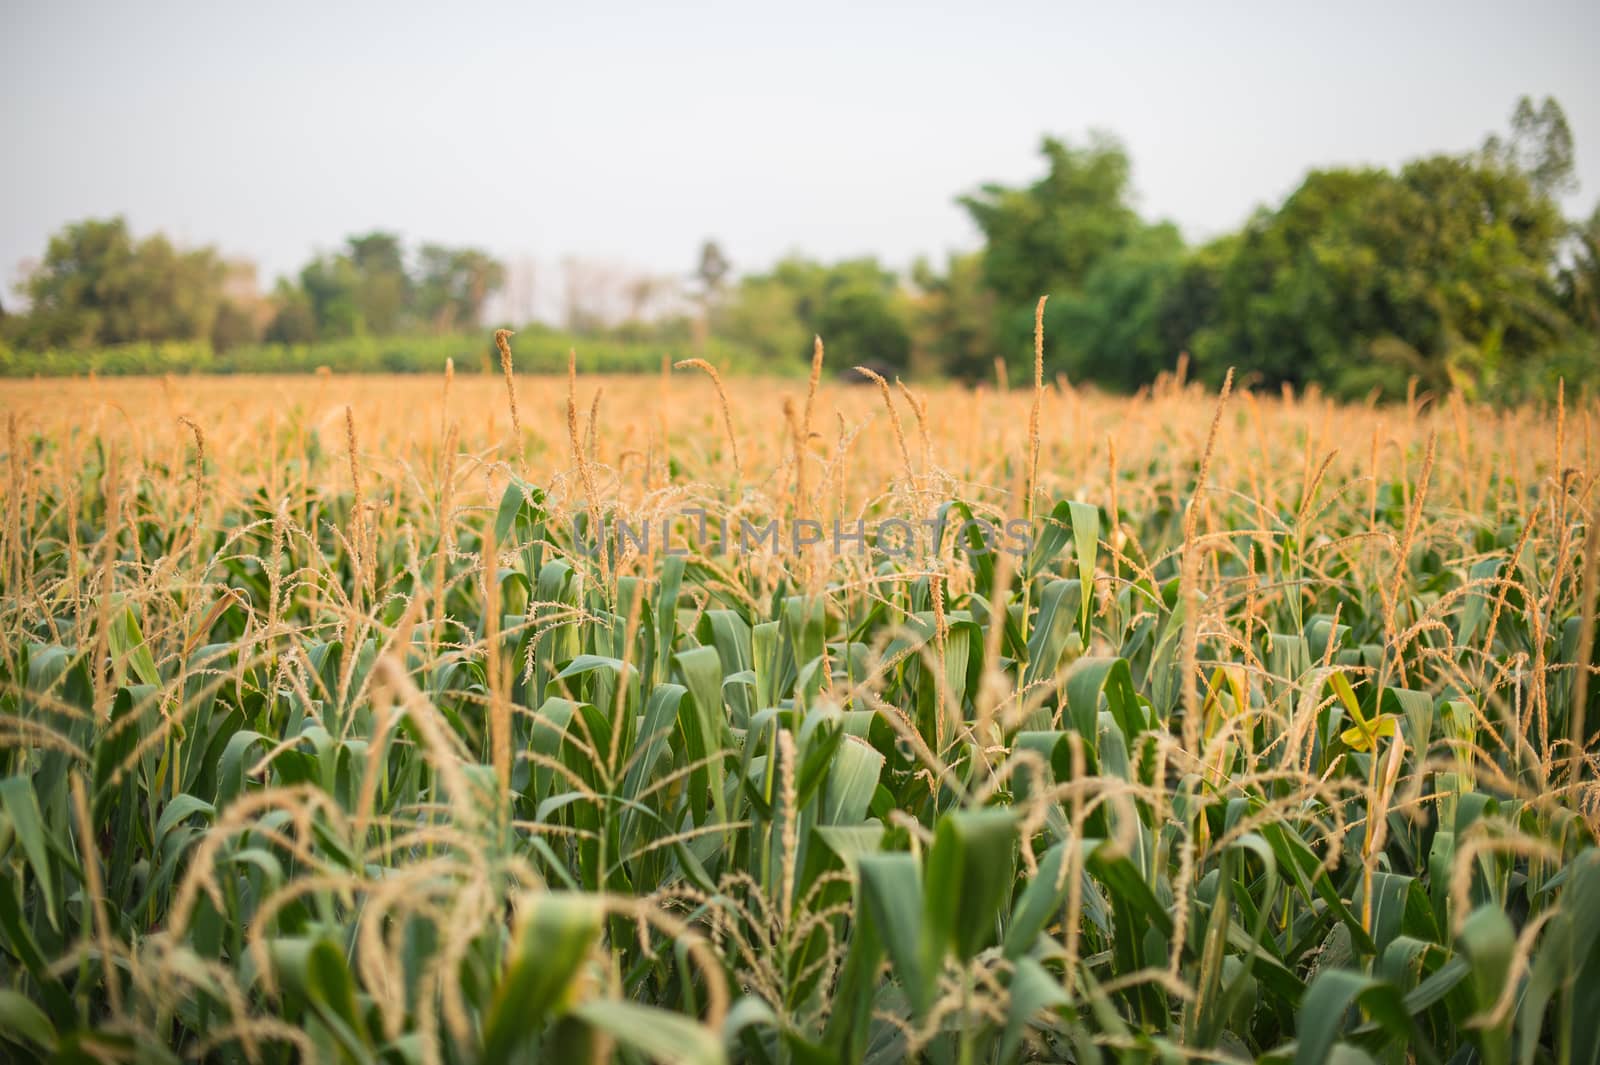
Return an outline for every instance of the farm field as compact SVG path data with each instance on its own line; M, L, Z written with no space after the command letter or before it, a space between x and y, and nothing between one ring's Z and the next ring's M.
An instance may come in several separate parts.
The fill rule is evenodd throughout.
M658 376L194 377L0 381L5 426L0 634L0 1058L17 1061L498 1063L1182 1061L1582 1063L1600 1061L1600 710L1594 607L1600 567L1600 405L1591 399L1505 410L1432 396L1381 408L1204 386L1170 375L1136 397L1108 397L1043 379L973 389L807 379L721 378L686 364Z

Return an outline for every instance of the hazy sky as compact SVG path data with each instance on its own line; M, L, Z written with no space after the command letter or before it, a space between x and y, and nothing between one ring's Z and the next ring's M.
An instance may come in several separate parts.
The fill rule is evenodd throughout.
M49 233L71 219L125 213L139 234L154 230L258 260L267 282L354 231L375 227L552 263L568 253L686 273L703 237L718 237L738 269L760 269L791 248L827 258L872 252L895 265L977 242L954 197L986 180L1022 182L1039 174L1038 137L1110 129L1129 146L1141 208L1200 239L1238 225L1255 206L1280 200L1314 164L1395 162L1430 151L1468 149L1505 124L1518 94L1556 95L1572 121L1582 189L1568 209L1586 212L1600 196L1600 2L1076 3L869 4L865 2L441 5L269 2L101 3L0 1L0 277L9 296L19 261L40 255Z

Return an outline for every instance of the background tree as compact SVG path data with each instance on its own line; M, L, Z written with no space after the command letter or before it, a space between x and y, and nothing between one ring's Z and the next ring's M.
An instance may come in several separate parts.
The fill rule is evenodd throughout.
M724 281L731 270L731 264L716 241L708 240L702 244L695 273L703 299L710 301L719 294Z
M317 322L316 311L306 290L280 278L270 298L274 313L266 329L264 339L270 342L289 344L307 344L317 339Z
M1570 259L1561 272L1560 287L1567 312L1577 326L1594 336L1600 337L1600 203L1586 221L1572 226Z
M20 343L34 348L81 347L143 341L207 339L222 299L223 264L213 248L179 250L160 234L135 242L121 217L104 220L90 220L70 225L52 238L44 258L21 286L31 307L20 329Z
M712 318L716 310L716 306L722 295L724 283L731 271L731 263L715 240L708 239L702 244L693 277L697 287L695 294L698 305L698 313L692 321L692 339L696 351L703 355L712 329Z
M333 254L316 257L302 269L299 276L299 288L311 312L317 338L324 339L346 337L365 332L365 323L358 297L360 278L353 261L347 255Z
M255 315L250 309L232 301L223 300L219 305L209 337L212 350L222 352L256 341L261 336Z
M401 240L391 232L375 231L348 237L343 251L317 256L300 271L299 284L313 312L318 337L326 339L362 335L393 335L410 322L414 285L406 270Z
M978 193L959 198L985 237L984 278L1003 303L1033 307L1039 296L1057 288L1078 288L1096 262L1131 239L1143 223L1128 202L1131 164L1122 145L1108 134L1095 132L1086 147L1076 148L1059 139L1045 137L1040 149L1048 164L1048 173L1036 183L1019 189L988 183Z
M688 281L673 283L617 262L572 258L563 262L565 327L574 333L625 343L706 350L713 336L746 353L787 363L809 357L813 334L823 335L839 366L867 361L897 372L986 378L999 355L1020 369L1031 362L1034 306L1048 293L1046 371L1125 390L1137 390L1190 349L1199 372L1218 379L1229 365L1258 385L1319 385L1344 395L1403 395L1409 383L1511 399L1595 379L1600 368L1600 208L1581 224L1564 221L1555 198L1574 188L1572 133L1559 103L1523 97L1505 129L1468 154L1423 157L1398 168L1335 168L1313 171L1281 204L1259 210L1239 231L1191 248L1170 223L1147 221L1133 208L1130 158L1115 138L1096 133L1080 144L1048 137L1039 144L1044 174L1016 187L993 182L958 200L984 237L980 250L914 264L909 284L871 257L824 264L795 254L738 281L718 241L704 240ZM253 270L227 266L212 248L181 250L159 235L136 241L120 217L64 227L19 289L26 310L0 320L5 343L26 350L191 339L224 351L263 339L291 344L425 330L440 334L479 328L490 298L508 285L506 267L481 249L429 243L412 252L393 231L354 234L261 298ZM523 265L500 312L536 326L531 264ZM274 355L256 352L239 364L268 365Z
M1250 369L1268 384L1322 382L1350 395L1376 387L1395 396L1413 375L1427 388L1484 387L1549 345L1562 328L1550 278L1563 226L1556 204L1527 175L1488 155L1436 156L1409 164L1396 174L1378 170L1314 172L1278 211L1261 215L1247 228L1224 272L1217 318L1197 339L1196 354L1214 377L1228 364Z
M413 283L406 269L401 241L397 235L382 230L347 238L347 256L354 268L353 300L359 317L358 332L376 335L389 335L399 332L411 307Z
M750 349L763 358L788 360L804 349L813 336L799 316L798 296L791 286L771 274L746 276L715 311L711 323L717 335Z
M991 373L996 352L996 297L984 282L982 253L950 254L941 275L925 260L918 260L911 273L916 292L911 301L912 372L919 375L943 373L971 381Z
M1185 273L1185 247L1176 226L1161 225L1142 228L1129 241L1101 258L1090 270L1080 287L1047 307L1047 323L1055 327L1049 334L1056 346L1055 358L1073 380L1087 379L1131 392L1170 366L1186 342L1187 322L1168 313Z
M1510 138L1491 135L1485 142L1484 153L1510 168L1522 171L1540 194L1558 196L1576 189L1573 136L1564 112L1557 101L1547 96L1536 108L1529 96L1522 96L1512 112Z
M673 293L675 285L672 279L660 277L647 272L640 272L626 279L622 287L626 305L626 322L636 326L645 321L659 302L665 300Z
M505 285L506 273L504 265L483 251L473 248L453 248L437 244L424 244L419 251L415 298L417 314L435 333L446 333L458 329L476 328L480 325L486 300Z
M908 365L911 347L909 298L901 291L898 277L871 258L860 258L829 265L794 256L781 260L770 273L745 278L719 321L729 339L750 345L765 354L781 358L810 358L813 336L820 335L841 366L868 362L903 372Z
M995 336L1002 354L1013 362L1031 362L1034 307L1042 294L1058 297L1057 305L1049 310L1053 326L1062 320L1065 309L1060 299L1079 292L1096 265L1134 241L1146 226L1130 203L1130 161L1121 143L1107 133L1095 132L1083 148L1049 136L1040 145L1048 170L1040 180L1021 188L990 184L959 200L985 237L982 277L997 299Z

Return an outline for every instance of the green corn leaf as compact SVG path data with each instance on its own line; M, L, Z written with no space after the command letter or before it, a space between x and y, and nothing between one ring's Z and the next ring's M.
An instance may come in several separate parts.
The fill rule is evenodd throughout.
M40 896L52 927L59 927L52 870L47 850L46 831L41 811L30 779L25 777L9 777L0 781L0 804L10 818L12 829L20 842L28 864L33 870L40 886ZM87 847L95 846L93 840L82 840L79 845Z
M517 1048L529 1046L538 1038L551 1014L562 1012L578 988L577 971L601 935L605 911L599 897L566 892L549 892L522 898L506 966L485 1020L481 1061L485 1065L501 1065L518 1059Z
M937 970L924 945L924 898L921 868L913 856L902 853L861 855L859 862L862 901L866 904L864 917L872 923L874 938L881 943L916 1015L921 1016L932 1006ZM942 929L946 937L954 930Z
M1071 1000L1061 983L1037 962L1030 958L1022 958L1016 963L1008 990L1007 1018L1000 1044L999 1061L1010 1061L1017 1052L1025 1030L1032 1018L1044 1009L1057 1009L1071 1005Z
M25 1039L44 1050L54 1049L57 1036L56 1029L43 1010L22 994L11 990L0 990L0 1039L10 1038L18 1042Z
M719 1065L726 1059L720 1037L704 1026L682 1015L632 1002L607 999L592 999L572 1007L570 1015L618 1042L665 1065Z
M1083 739L1092 751L1098 751L1099 707L1103 698L1126 742L1131 746L1142 732L1151 727L1133 686L1131 671L1126 659L1092 656L1078 659L1067 672L1065 684L1068 723Z
M137 616L131 606L125 606L119 611L113 611L107 636L110 650L114 661L125 664L141 684L159 687L161 680L154 658L141 631Z
M1456 944L1469 963L1468 986L1471 990L1476 1015L1481 1017L1494 1009L1506 985L1516 947L1516 932L1504 911L1495 906L1484 906L1473 911L1463 923ZM1475 1043L1486 1065L1507 1065L1511 1052L1511 1027L1514 1013L1510 1013L1496 1025L1469 1027L1468 1037Z
M964 963L995 939L996 919L1011 890L1017 817L1009 810L993 808L953 812L940 819L928 860L924 908L924 949L928 965L936 965L951 948Z
M674 660L689 696L688 702L680 703L679 723L685 741L686 753L691 760L705 763L691 775L697 822L705 817L705 797L707 793L718 821L724 823L730 820L725 793L725 773L722 754L729 749L722 698L720 663L716 650L709 647L700 647L675 654Z
M1063 842L1050 847L1039 859L1037 869L1020 895L1006 931L1004 953L1007 958L1015 960L1032 948L1037 938L1050 920L1059 913L1068 891L1067 843Z
M1399 989L1376 978L1352 970L1330 969L1320 972L1310 985L1297 1016L1298 1044L1294 1059L1295 1065L1320 1065L1329 1061L1345 1025L1347 1015L1353 1006L1359 1006L1378 1026L1381 1046L1415 1039L1418 1035L1411 1014Z
M1078 619L1083 586L1078 580L1056 580L1048 583L1040 597L1038 613L1028 639L1028 662L1023 681L1025 688L1055 675Z
M828 772L818 823L822 825L850 826L859 824L866 816L873 795L876 790L885 760L882 754L867 744L846 736L836 750L833 764Z

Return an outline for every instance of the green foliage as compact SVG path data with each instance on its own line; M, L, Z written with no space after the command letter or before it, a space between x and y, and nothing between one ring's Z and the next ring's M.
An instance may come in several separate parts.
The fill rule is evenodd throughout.
M323 369L343 373L440 373L447 359L453 359L458 372L501 372L492 343L480 335L358 337L310 342L246 344L219 353L206 343L148 343L74 350L19 351L0 346L0 376L66 375L92 372L102 374L223 373L305 373ZM606 373L656 373L664 358L682 349L660 341L582 337L554 330L527 329L518 332L516 367L526 373L565 373L568 351L577 351L579 366L588 371ZM708 356L731 372L799 373L803 366L769 367L750 351L716 341L707 347Z
M1593 336L1600 336L1600 205L1597 206L1586 221L1572 227L1569 260L1562 270L1560 285L1567 312L1578 326Z
M268 300L230 292L229 273L239 266L224 263L214 248L179 250L160 234L135 241L122 218L73 223L53 237L43 260L20 287L30 306L27 314L0 319L8 343L27 352L66 350L80 352L131 345L209 344L220 352L262 341L289 344L363 336L390 336L426 328L438 334L478 326L487 298L504 284L504 267L481 250L424 245L412 270L398 236L380 231L349 238L343 251L317 257L304 268L295 284L280 279ZM150 360L102 359L109 366L153 367Z
M350 336L365 331L365 317L358 303L358 292L364 280L353 260L345 255L326 255L314 260L302 269L299 278L299 288L309 309L316 335L333 338ZM381 282L391 279L380 279L374 287L380 291L387 286Z
M1594 379L1600 315L1595 306L1593 235L1575 227L1565 266L1561 252L1568 233L1554 196L1571 188L1572 138L1560 106L1549 98L1536 107L1525 97L1517 106L1508 140L1492 137L1479 152L1419 159L1397 171L1336 169L1313 172L1279 209L1260 211L1240 233L1190 251L1170 226L1142 222L1129 204L1129 160L1115 141L1097 136L1083 149L1046 139L1047 175L1023 188L990 185L960 201L986 236L981 275L994 300L995 349L1017 369L1031 361L1034 304L1046 294L1047 368L1128 391L1150 382L1191 348L1203 373L1217 382L1229 366L1266 387L1317 385L1342 395L1404 396L1412 382L1435 392L1458 390L1507 402L1551 394L1560 377L1573 387ZM931 296L929 324L952 320L950 294L961 290L954 282L943 287L924 270L917 283ZM974 378L988 372L982 360L967 357L961 336L943 350L946 370Z
M908 364L912 346L904 299L896 275L869 258L850 260L828 266L793 256L778 263L770 273L745 277L715 318L717 331L734 343L746 346L777 361L810 359L813 336L823 337L834 360L845 365L868 364L903 370Z
M1066 353L1057 359L1072 380L1089 380L1130 392L1149 382L1171 366L1174 351L1182 350L1187 341L1187 327L1193 324L1174 314L1186 267L1184 245L1176 228L1164 225L1145 228L1127 244L1098 261L1085 278L1081 288L1070 292L1056 306L1047 306L1047 333Z
M281 283L275 293L275 314L267 330L268 339L291 343L359 336L393 336L420 326L441 334L478 325L487 299L505 284L505 267L481 250L425 244L420 248L415 268L409 268L399 236L379 231L349 237L342 251L317 257L301 271L298 287Z
M416 309L420 318L428 322L436 333L448 333L451 329L477 325L481 319L486 299L505 284L504 266L478 249L456 249L434 244L424 244L420 250L416 299Z
M1553 202L1537 193L1529 177L1485 158L1439 156L1406 165L1397 175L1382 171L1323 171L1312 174L1278 211L1259 217L1247 228L1222 276L1219 315L1194 341L1199 363L1217 378L1228 364L1246 367L1268 385L1322 383L1352 395L1374 388L1397 396L1414 375L1424 388L1441 391L1457 388L1490 394L1562 336L1562 322L1550 277L1563 224Z
M208 340L222 301L223 264L211 248L180 252L160 234L135 242L122 217L105 220L90 220L70 225L52 238L43 260L21 286L31 311L14 326L17 343L33 348L82 347L156 341Z
M318 329L317 311L305 289L294 285L284 279L279 279L272 293L273 316L264 333L263 339L269 343L295 345L312 343L316 338Z
M1105 348L1140 330L1113 320L1133 309L1128 303L1159 304L1159 291L1130 291L1127 273L1147 271L1150 256L1177 237L1171 226L1156 227L1152 234L1131 205L1131 164L1122 145L1107 135L1096 133L1082 149L1053 138L1045 138L1040 148L1049 169L1044 177L1029 186L1013 188L992 183L959 200L985 237L982 277L995 298L997 352L1016 368L1032 365L1035 304L1043 294L1057 297L1050 324L1067 326L1060 340L1072 353L1065 367L1102 370L1113 364L1119 371L1101 380L1139 379L1144 367L1145 353L1125 350L1106 354ZM1140 347L1160 345L1152 331L1140 337ZM1135 363L1123 373L1119 359ZM1154 277L1139 278L1154 289ZM1075 305L1069 314L1063 304L1069 301Z
M913 368L925 374L942 373L966 380L980 379L990 373L998 350L995 337L996 301L983 279L984 258L980 253L950 254L942 275L925 260L917 261L911 277L917 290L912 302Z
M1016 189L991 183L959 201L985 236L984 274L987 282L1005 308L1031 307L1043 293L1080 287L1096 264L1131 241L1143 225L1130 203L1131 162L1121 144L1107 134L1095 134L1082 149L1047 136L1039 148L1047 163L1047 174L1032 185Z

